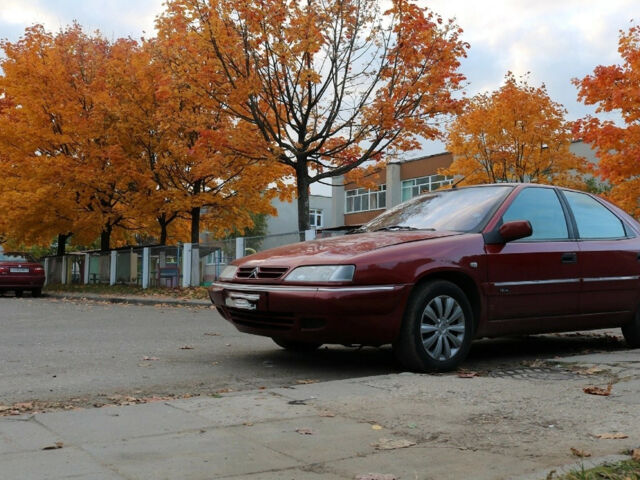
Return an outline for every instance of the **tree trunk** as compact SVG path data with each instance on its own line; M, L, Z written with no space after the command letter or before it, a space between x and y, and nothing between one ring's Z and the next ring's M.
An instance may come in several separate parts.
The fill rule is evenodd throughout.
M166 245L166 244L168 233L167 234L168 229L169 221L167 221L165 212L160 216L156 217L156 221L157 220L160 227L160 237L159 241L160 245Z
M161 224L161 230L160 237L159 241L160 245L166 245L167 237L167 225L165 224Z
M305 160L298 158L298 165L296 173L297 189L297 194L298 198L297 202L298 210L298 227L299 233L309 229L309 179Z
M199 238L200 216L200 207L194 207L191 211L191 243L198 244L199 242Z
M103 231L101 232L100 245L101 245L100 249L103 253L110 250L110 237L112 229L111 225L105 227Z
M66 243L68 239L70 236L70 234L58 234L57 241L57 251L56 255L59 256L64 256L66 252Z

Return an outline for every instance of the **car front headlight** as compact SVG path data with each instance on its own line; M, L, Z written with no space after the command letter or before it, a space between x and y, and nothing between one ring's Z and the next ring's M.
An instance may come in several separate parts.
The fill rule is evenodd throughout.
M284 282L347 282L352 280L355 270L355 265L321 265L319 266L305 266L296 268L285 277Z
M219 277L220 280L230 280L234 278L236 273L238 269L238 267L233 265L229 265L224 268Z

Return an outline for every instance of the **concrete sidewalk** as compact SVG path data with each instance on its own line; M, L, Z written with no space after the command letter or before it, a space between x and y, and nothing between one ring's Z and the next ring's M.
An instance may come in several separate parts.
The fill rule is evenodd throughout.
M183 299L174 297L151 295L147 296L139 295L105 294L100 294L80 292L53 292L47 291L42 294L48 298L78 300L87 300L99 302L122 303L137 305L164 305L175 306L198 307L209 307L213 305L210 300L202 299Z
M497 377L460 378L456 374L438 375L401 374L301 385L291 387L129 406L45 413L29 416L0 418L0 478L9 480L82 478L87 480L142 479L353 479L365 474L387 474L389 479L477 479L546 478L547 473L560 467L579 468L582 460L571 455L571 448L588 451L592 455L584 464L613 457L640 444L640 356L637 350L568 358L552 364L505 372ZM584 394L583 386L604 385L615 382L610 397ZM596 438L601 433L624 433L627 438L612 440Z

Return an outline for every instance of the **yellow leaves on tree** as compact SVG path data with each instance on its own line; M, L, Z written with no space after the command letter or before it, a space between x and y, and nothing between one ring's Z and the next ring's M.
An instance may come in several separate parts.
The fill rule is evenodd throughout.
M201 62L179 71L185 73L183 87L195 92L204 92L235 127L247 123L256 133L255 146L264 149L261 157L281 164L289 174L295 176L298 199L298 226L300 230L308 229L309 185L346 173L366 162L380 161L386 153L397 153L419 148L419 138L434 139L440 134L436 124L440 116L455 111L457 106L451 95L464 79L456 70L468 46L459 39L461 31L451 22L444 22L436 15L405 0L394 0L387 12L381 12L377 0L316 1L292 2L285 0L170 0L158 23L159 38L182 44L180 48ZM259 148L236 152L240 155L255 159Z
M460 175L464 177L462 184L470 184L504 182L526 182L555 184L581 188L584 184L583 175L587 170L585 160L570 153L569 148L572 139L570 124L564 120L565 111L561 105L551 100L544 86L534 87L508 73L503 86L490 94L480 94L470 99L461 114L455 119L448 133L447 148L455 157L450 167L441 173L449 175Z
M576 132L595 149L599 162L597 171L611 186L610 197L628 211L636 216L640 215L640 25L636 25L625 32L620 32L618 49L623 61L622 65L599 66L595 68L593 73L580 80L574 78L574 84L579 88L578 99L588 105L596 105L596 113L618 113L623 122L605 121L589 116L577 123Z

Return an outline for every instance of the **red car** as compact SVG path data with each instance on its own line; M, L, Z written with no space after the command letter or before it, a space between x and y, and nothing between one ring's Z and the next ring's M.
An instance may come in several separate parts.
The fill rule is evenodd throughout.
M5 291L14 290L16 297L21 297L24 290L30 290L33 297L37 297L41 295L42 287L45 281L45 275L44 268L29 254L17 252L0 252L0 291Z
M405 367L417 371L454 369L467 355L473 338L616 327L620 327L630 347L640 348L640 225L623 211L598 197L583 192L535 184L494 184L439 191L422 195L389 210L359 229L357 234L284 246L239 259L222 271L221 280L210 288L210 298L221 314L243 332L272 337L279 346L295 350L311 350L325 343L373 345L392 344L395 355Z

